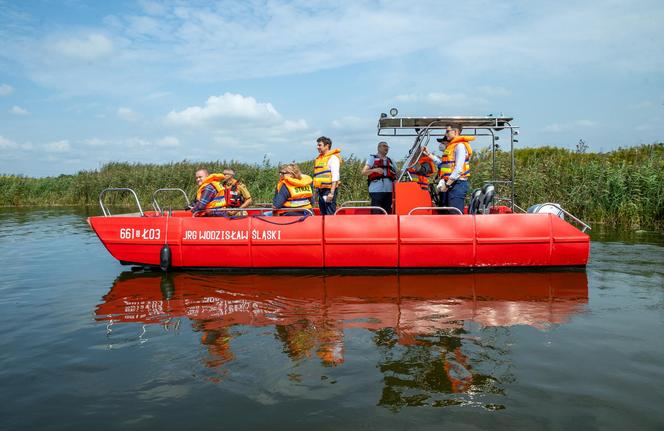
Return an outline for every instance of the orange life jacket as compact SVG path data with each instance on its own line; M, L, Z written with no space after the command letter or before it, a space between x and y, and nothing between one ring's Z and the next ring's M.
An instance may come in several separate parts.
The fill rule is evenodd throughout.
M211 201L206 204L206 209L217 208L225 207L225 197L224 188L221 183L226 179L225 175L218 173L213 174L205 178L197 190L196 197L197 200L200 200L203 190L207 185L211 185L215 188L216 192L216 196Z
M421 155L417 163L421 165L429 165L431 173L427 175L423 175L417 174L413 168L408 168L408 172L417 176L417 182L423 190L428 190L429 176L433 175L437 171L434 163L429 157L425 155Z
M311 177L303 174L299 180L293 177L286 177L280 180L277 186L277 194L284 185L289 190L289 199L284 203L283 207L288 208L312 208L311 202L310 200L313 195L313 193L311 185L313 181Z
M340 154L340 149L329 150L326 154L322 154L317 157L314 162L314 173L313 184L314 188L322 189L331 188L332 184L332 174L328 166L328 162L331 157L334 156L338 157L341 165L342 161Z
M371 173L368 177L368 181L370 182L384 178L388 178L392 181L396 181L396 168L392 160L388 157L382 159L377 155L371 155L375 158L371 168L380 168L384 170L382 174L375 173Z
M441 179L447 180L453 171L456 163L455 158L455 149L457 145L465 145L467 154L464 162L461 174L458 179L463 180L467 180L470 176L470 169L469 160L472 154L472 149L470 145L471 141L475 140L475 136L457 136L449 143L443 153L439 167L438 174Z

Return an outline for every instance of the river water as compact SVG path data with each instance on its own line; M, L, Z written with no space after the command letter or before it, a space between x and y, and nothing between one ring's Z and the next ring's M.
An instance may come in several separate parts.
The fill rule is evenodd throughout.
M84 210L52 209L44 210L0 210L0 389L0 429L93 429L443 429L664 429L664 237L656 234L627 235L593 234L590 263L586 272L350 276L227 275L202 272L164 274L124 268L110 256L87 225Z

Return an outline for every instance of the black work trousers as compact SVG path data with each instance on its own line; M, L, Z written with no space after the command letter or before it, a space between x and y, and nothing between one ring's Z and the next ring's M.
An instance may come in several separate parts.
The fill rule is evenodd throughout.
M369 193L371 201L371 206L375 206L383 208L388 214L392 213L392 192L376 192L374 193Z

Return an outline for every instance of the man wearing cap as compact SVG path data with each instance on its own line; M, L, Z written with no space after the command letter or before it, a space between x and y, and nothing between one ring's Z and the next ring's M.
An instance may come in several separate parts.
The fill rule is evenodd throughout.
M424 153L430 157L438 166L438 172L440 180L437 187L439 193L439 202L440 206L457 208L463 215L465 206L465 198L469 188L468 183L470 175L470 169L469 160L472 154L472 149L469 143L476 138L473 136L461 136L462 126L457 124L448 126L445 137L437 139L440 144L440 148L443 152L441 159L430 153L425 148Z
M369 156L362 170L362 175L367 176L369 193L371 201L371 206L375 206L383 208L390 215L392 211L393 184L396 179L396 166L393 160L387 156L389 149L389 145L383 141L378 143L377 149L377 153Z
M242 181L235 179L235 169L227 168L223 170L223 172L225 179L222 184L224 189L225 206L229 208L248 208L252 203L252 198L250 193L246 186ZM242 211L234 212L229 210L228 215L246 215L246 212Z

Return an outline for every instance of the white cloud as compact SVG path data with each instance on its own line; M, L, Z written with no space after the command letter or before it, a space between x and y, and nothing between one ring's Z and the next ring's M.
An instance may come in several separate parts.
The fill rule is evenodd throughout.
M167 136L163 138L156 141L156 146L163 147L177 147L181 144L180 143L177 137L171 136Z
M375 124L375 120L369 120L361 118L354 116L346 116L339 119L332 120L332 126L336 129L342 129L346 130L353 129L369 129Z
M469 108L467 107L479 108L486 107L489 102L485 98L467 95L462 93L449 94L447 93L432 92L427 94L404 94L396 96L396 100L399 102L408 103L425 103L430 105L434 105L438 107L453 108Z
M168 10L166 6L155 1L140 0L139 3L141 7L145 10L145 12L151 15L160 15L165 14Z
M634 110L646 109L650 109L656 107L657 104L654 101L650 100L646 100L635 104L630 105L628 108Z
M99 28L73 29L67 35L60 29L31 27L7 41L7 56L21 62L41 83L73 92L123 91L135 94L135 88L150 91L173 78L201 83L280 75L300 74L378 60L396 58L409 54L438 56L453 68L469 75L490 71L529 73L584 67L631 70L662 70L664 56L660 55L664 40L659 24L664 20L664 9L658 1L635 0L632 5L622 1L610 1L611 7L597 8L593 1L570 2L564 8L557 4L532 6L518 2L505 2L498 5L488 0L471 0L451 9L448 3L435 0L412 2L359 2L347 0L329 3L303 1L283 2L170 2L142 1L139 8L99 19ZM80 70L80 62L58 61L42 49L43 34L58 56L93 61L114 54L111 67ZM486 86L484 96L501 96L510 93L506 88ZM448 22L469 31L450 31ZM491 14L478 14L477 10L491 10Z
M15 105L15 106L12 107L9 112L12 114L16 115L20 115L20 116L24 115L28 115L29 113L27 110L21 107Z
M71 150L71 146L68 140L59 140L61 141L56 141L45 144L44 147L45 151L52 153L62 153L67 152Z
M598 123L594 121L585 119L582 119L571 122L563 123L553 123L546 126L543 129L544 132L548 132L555 133L564 132L579 128L589 128L594 127L598 125Z
M511 91L503 87L497 86L481 86L477 88L479 92L488 97L502 97L511 95Z
M655 130L655 128L652 124L646 123L642 124L640 124L636 126L635 125L635 130L640 132L647 131Z
M132 110L132 109L124 107L120 107L117 111L117 116L126 121L132 122L137 121L140 117L137 113Z
M4 83L0 85L0 97L5 96L7 96L13 92L13 87L7 84L4 84Z
M108 37L102 34L88 34L90 35L79 37L71 37L60 39L53 43L52 48L55 52L69 58L89 61L98 59L109 56L113 51L113 43Z
M0 135L0 149L7 150L12 149L16 149L17 145L15 142L8 139Z
M166 118L167 122L174 125L191 126L213 125L213 123L225 120L238 120L240 126L244 122L271 124L275 124L281 121L281 117L271 103L259 103L252 97L246 97L239 94L226 93L220 96L210 96L207 100L205 106L194 106L186 108L181 111L171 111Z

